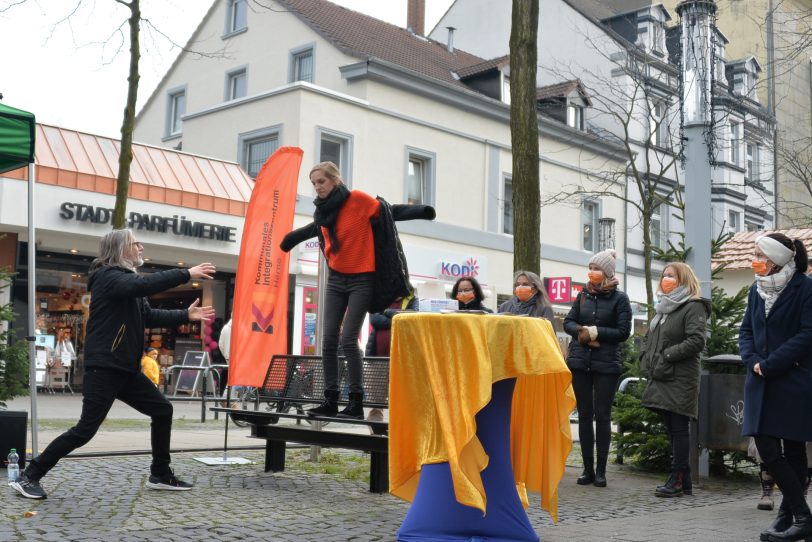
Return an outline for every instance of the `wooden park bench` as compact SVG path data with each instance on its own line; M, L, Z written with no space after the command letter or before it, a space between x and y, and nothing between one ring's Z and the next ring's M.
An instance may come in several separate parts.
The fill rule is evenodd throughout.
M304 411L306 407L319 404L324 400L324 380L321 356L305 355L275 355L271 360L263 383L258 392L255 410L235 408L213 407L211 411L228 413L232 418L250 424L251 437L266 440L265 471L280 472L285 470L286 446L288 442L310 445L357 450L371 453L370 491L376 493L388 492L388 423L332 417L308 416ZM389 358L368 357L364 359L363 375L365 392L364 406L374 408L388 408L388 392ZM346 360L339 358L339 410L347 403ZM345 430L359 426L372 429L375 434L369 434L368 430L359 433ZM296 420L296 424L278 424L280 419ZM267 403L266 409L259 409L259 403Z

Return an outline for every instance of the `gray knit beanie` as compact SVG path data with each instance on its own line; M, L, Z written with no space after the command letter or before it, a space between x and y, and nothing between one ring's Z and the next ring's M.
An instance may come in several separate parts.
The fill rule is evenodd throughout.
M608 249L597 253L589 260L589 264L595 264L601 269L607 278L611 278L615 275L616 253L615 249Z

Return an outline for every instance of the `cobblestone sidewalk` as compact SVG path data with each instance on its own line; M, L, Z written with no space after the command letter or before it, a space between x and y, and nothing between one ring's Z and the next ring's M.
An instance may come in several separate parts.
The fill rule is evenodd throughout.
M172 463L178 475L195 483L196 487L190 492L161 492L145 489L149 458L145 456L64 459L42 482L50 497L44 501L30 501L19 496L10 488L0 488L5 499L0 510L0 541L114 541L121 542L155 540L178 541L391 541L404 518L409 504L389 495L370 494L364 481L345 480L331 475L307 474L293 470L278 474L262 472L262 454L255 451L235 454L254 460L257 464L234 466L207 466L192 459L203 454L174 454ZM694 491L694 496L677 499L655 499L652 488L663 480L612 465L607 488L582 487L575 484L579 469L570 466L560 487L559 523L553 526L547 513L540 509L538 497L531 495L530 520L543 541L701 541L716 542L758 540L758 532L772 521L772 513L756 511L757 483L710 481ZM33 517L23 517L26 511L37 512Z

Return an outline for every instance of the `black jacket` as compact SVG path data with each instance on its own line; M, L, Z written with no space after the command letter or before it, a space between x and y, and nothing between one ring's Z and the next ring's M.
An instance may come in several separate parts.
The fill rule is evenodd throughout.
M594 295L585 290L579 293L564 322L565 332L571 336L567 361L570 370L582 370L603 373L618 373L622 372L619 345L630 337L632 314L627 294L614 288L610 293ZM598 332L597 341L601 347L595 348L580 344L577 339L577 325L586 326L597 326Z
M436 215L434 208L426 205L407 205L401 204L391 205L382 198L378 197L380 204L379 218L372 221L375 256L374 294L368 311L372 313L384 311L396 298L407 296L413 289L410 283L406 260L394 222L419 219L433 220ZM315 222L311 223L292 231L285 236L280 244L283 251L287 252L300 243L318 236L322 252L325 246L321 230Z
M482 302L476 299L474 299L468 303L463 303L458 300L459 306L459 310L466 310L470 311L479 310L484 311L488 313L492 313L493 311L487 307L482 304Z
M143 352L145 327L174 327L188 322L188 310L160 310L151 308L146 297L185 283L191 278L187 269L168 270L151 274L141 275L123 267L102 267L91 274L88 285L91 296L90 312L85 343L85 368L118 369L133 372L140 372L140 362Z

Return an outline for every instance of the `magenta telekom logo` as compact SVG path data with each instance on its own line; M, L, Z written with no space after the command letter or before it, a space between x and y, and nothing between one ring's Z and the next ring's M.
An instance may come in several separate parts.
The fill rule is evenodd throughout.
M479 272L479 266L477 260L470 256L463 264L441 261L440 263L441 267L440 274L444 276L455 277L460 277L469 276L476 277Z

